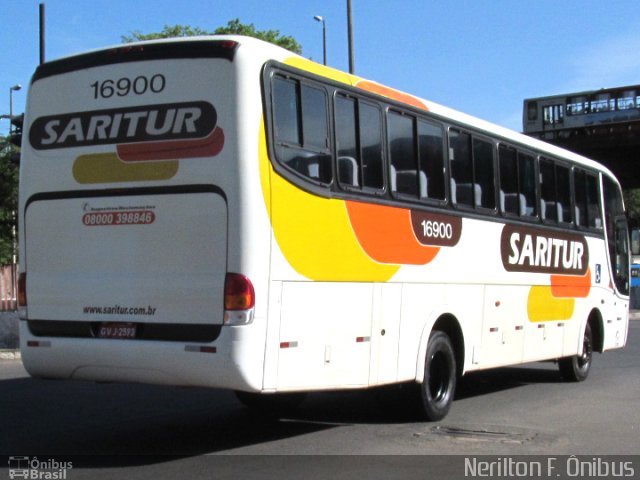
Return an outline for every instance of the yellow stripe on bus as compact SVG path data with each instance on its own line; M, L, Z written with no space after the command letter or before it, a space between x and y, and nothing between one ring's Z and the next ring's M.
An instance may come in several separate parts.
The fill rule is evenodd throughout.
M360 77L337 70L300 57L291 57L286 59L285 64L289 65L314 74L348 85L353 85L362 79Z
M344 200L329 199L310 194L305 192L274 172L268 157L265 137L264 122L261 122L259 145L260 176L265 203L271 219L273 231L280 250L290 265L300 274L307 278L318 281L387 281L400 269L399 265L382 264L370 258L360 246L352 227Z
M173 160L146 162L137 162L125 163L121 161L115 153L102 153L82 155L76 158L73 167L73 175L76 181L81 184L113 183L122 182L165 180L173 178L177 173L179 166L179 161Z
M570 320L574 312L575 298L563 298L553 297L552 286L533 286L530 290L528 298L527 307L528 317L531 322L539 322L559 320Z

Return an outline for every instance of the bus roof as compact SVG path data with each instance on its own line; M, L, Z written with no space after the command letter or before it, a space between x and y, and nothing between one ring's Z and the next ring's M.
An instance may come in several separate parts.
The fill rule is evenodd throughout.
M255 38L236 35L206 35L201 36L169 38L114 45L56 59L38 66L32 78L32 82L48 76L72 71L94 65L101 65L142 60L168 58L206 58L219 57L233 60L236 49L242 46L250 46L264 51L263 59L297 57L306 61L316 63L281 47ZM463 126L481 131L553 156L561 157L592 168L600 170L609 176L615 178L612 172L605 166L593 160L578 154L456 110L410 94L404 94L408 97L413 97L425 104L428 111L446 120L450 120ZM348 75L354 80L366 80L354 75ZM619 88L624 89L640 88L639 85ZM331 69L317 63L319 69ZM583 94L607 91L597 90Z

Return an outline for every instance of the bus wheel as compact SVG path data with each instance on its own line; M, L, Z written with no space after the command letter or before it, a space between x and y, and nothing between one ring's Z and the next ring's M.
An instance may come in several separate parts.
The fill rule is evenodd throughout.
M583 381L587 378L592 363L593 349L593 340L591 327L589 323L587 323L584 334L583 341L583 351L581 355L571 356L573 357L561 358L559 361L559 368L561 375L565 380L575 382Z
M440 331L433 331L430 336L426 352L424 376L420 391L424 416L430 421L437 421L443 419L449 412L454 396L456 384L456 363L454 351L448 335Z
M256 413L268 415L281 415L296 409L302 403L306 397L306 393L302 392L298 393L270 393L265 394L239 391L235 391L236 398L246 407Z

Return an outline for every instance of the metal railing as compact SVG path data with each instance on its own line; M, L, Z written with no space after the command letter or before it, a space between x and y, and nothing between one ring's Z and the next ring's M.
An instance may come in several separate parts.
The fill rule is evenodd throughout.
M0 312L17 311L17 291L18 273L16 264L0 265Z

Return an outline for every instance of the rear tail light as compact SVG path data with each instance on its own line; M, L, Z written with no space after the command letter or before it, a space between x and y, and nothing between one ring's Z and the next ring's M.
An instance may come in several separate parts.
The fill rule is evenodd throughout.
M18 305L20 307L27 307L26 280L26 272L24 272L19 274L18 279L18 293L17 291Z
M225 280L224 297L225 312L224 313L224 324L231 326L247 325L252 323L254 315L255 297L255 292L252 283L246 276L235 273L227 273Z
M246 276L235 273L227 273L225 280L224 299L225 310L237 311L238 310L247 310L252 309L255 305L255 292L251 281Z

